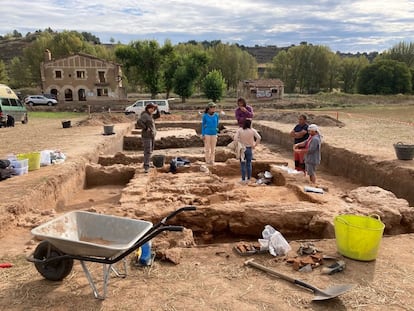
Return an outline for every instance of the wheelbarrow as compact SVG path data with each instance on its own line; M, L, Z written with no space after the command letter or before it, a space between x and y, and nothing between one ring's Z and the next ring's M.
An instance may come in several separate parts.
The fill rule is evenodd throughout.
M161 220L158 224L154 225L150 222L146 221L82 211L75 211L67 213L37 227L31 230L32 234L41 241L33 253L27 257L28 261L33 262L37 270L45 279L53 281L60 281L70 274L75 260L79 260L96 299L105 299L106 297L110 273L114 272L117 277L127 277L126 257L163 231L181 231L185 228L181 226L166 225L167 221L179 213L186 211L193 211L197 208L193 206L187 206L176 210ZM99 263L103 265L103 275L102 294L100 294L88 268L86 262ZM113 265L122 260L124 273L119 272Z

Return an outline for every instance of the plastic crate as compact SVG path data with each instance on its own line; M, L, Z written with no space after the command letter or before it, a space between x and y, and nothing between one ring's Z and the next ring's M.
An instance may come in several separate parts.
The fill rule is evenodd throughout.
M25 167L24 167L16 168L16 167L12 170L14 170L14 175L20 176L28 173L29 169L29 167L27 166Z
M11 160L10 163L13 168L23 168L28 167L29 164L28 163L29 160L27 159L24 159L20 160Z

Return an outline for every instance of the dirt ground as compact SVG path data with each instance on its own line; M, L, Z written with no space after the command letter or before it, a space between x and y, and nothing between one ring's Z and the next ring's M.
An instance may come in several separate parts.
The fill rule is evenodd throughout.
M376 261L364 262L343 258L347 266L343 272L330 275L321 274L321 266L308 273L295 271L282 257L273 257L269 254L241 256L234 251L235 242L206 244L180 249L179 264L158 260L150 267L137 267L131 264L128 257L129 275L125 279L112 276L109 282L108 297L103 301L95 299L79 262L75 261L72 273L61 282L51 282L43 279L32 264L25 259L36 247L37 242L32 239L25 215L18 215L25 226L10 227L0 238L0 263L12 263L13 267L0 269L0 310L71 310L134 310L138 308L150 310L297 310L301 309L322 310L383 310L385 305L388 310L414 310L414 264L412 260L414 252L414 234L383 237ZM27 126L19 124L14 128L1 129L3 147L0 156L4 157L11 153L16 153L47 149L60 150L68 156L65 163L41 168L28 174L0 182L0 191L8 193L2 199L16 199L19 195L36 194L36 184L52 176L67 174L73 170L79 158L86 158L96 163L101 145L110 143L113 136L102 135L102 124L114 123L114 132L127 133L132 128L130 119L117 115L97 115L88 120L73 120L71 129L63 129L59 121L32 120ZM323 119L318 122L326 143L371 156L378 160L389 161L395 160L395 153L391 145L397 141L413 143L414 129L410 124L346 115L339 115L340 126L323 125ZM71 201L55 209L48 209L35 220L40 223L67 211L79 209L109 211L118 205L123 186L104 186L83 190L73 195ZM312 302L313 294L309 291L244 265L244 261L251 258L275 270L309 283L322 289L338 284L355 284L353 289L337 298L321 302ZM289 241L292 249L288 256L294 256L301 243L312 242L323 254L339 256L334 239ZM336 176L331 176L322 169L317 173L321 183L333 185L344 192L360 186ZM239 186L238 191L249 188L252 199L263 197L263 189ZM102 276L102 266L98 264L89 264L92 274L98 281ZM285 122L262 121L274 125L286 132L291 130L293 124ZM262 145L257 151L258 159L271 156L271 151ZM278 192L266 197L275 197L269 203L280 202L290 194ZM286 161L293 167L289 152L281 151L277 156ZM399 161L402 167L414 169L414 161ZM175 119L175 116L163 116L164 119ZM331 262L325 261L323 267Z

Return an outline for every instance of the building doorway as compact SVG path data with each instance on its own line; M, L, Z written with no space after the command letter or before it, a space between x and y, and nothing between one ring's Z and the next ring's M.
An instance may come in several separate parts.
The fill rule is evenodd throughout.
M73 93L71 89L66 89L65 92L65 101L73 101Z
M78 97L79 101L86 101L86 94L85 89L79 89L78 92Z

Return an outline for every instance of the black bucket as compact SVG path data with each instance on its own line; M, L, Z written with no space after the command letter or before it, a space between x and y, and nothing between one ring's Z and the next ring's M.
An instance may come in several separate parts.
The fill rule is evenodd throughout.
M62 127L65 128L70 128L71 126L71 121L69 120L65 120L67 121L62 121Z
M152 157L152 161L155 167L160 168L164 166L165 160L165 156L163 155L155 155L153 156Z
M400 160L412 160L414 156L414 145L408 145L401 143L403 142L399 142L393 145L396 153L397 158Z
M114 125L106 125L102 126L104 127L104 135L110 135L114 134L113 129L114 129Z

